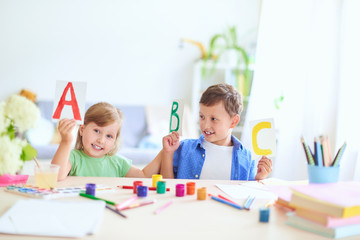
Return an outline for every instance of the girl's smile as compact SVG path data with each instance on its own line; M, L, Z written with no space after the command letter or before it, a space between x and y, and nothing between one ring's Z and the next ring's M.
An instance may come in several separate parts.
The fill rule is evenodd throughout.
M91 122L86 125L82 125L80 128L80 133L82 137L82 141L85 154L91 157L100 158L112 150L116 142L117 137L117 133L119 129L119 125L116 121L106 126L100 126L93 122Z

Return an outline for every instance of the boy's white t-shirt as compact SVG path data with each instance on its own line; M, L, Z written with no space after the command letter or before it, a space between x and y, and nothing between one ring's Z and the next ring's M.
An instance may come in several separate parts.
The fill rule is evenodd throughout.
M231 178L231 170L232 162L233 146L222 146L214 144L204 140L203 145L205 149L205 161L200 175L200 179L228 180L232 179Z

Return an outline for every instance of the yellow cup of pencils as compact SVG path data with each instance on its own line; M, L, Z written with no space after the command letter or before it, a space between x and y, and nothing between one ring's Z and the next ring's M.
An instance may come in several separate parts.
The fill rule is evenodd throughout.
M331 183L338 182L340 169L339 166L326 167L320 166L308 165L308 171L309 179L309 183Z

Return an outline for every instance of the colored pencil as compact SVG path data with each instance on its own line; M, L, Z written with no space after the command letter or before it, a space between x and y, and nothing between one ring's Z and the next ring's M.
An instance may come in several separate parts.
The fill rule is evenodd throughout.
M331 162L330 164L331 161L329 153L328 144L328 140L327 136L320 136L320 140L323 154L323 165L326 166L330 166Z
M79 194L80 196L95 200L100 200L104 201L108 204L112 205L116 205L117 204L111 201L106 200L101 198L95 197L95 196L83 193L80 192Z
M116 208L117 210L121 210L126 207L130 205L132 203L138 199L138 197L136 196L134 196L124 202L120 204L116 204Z
M332 166L337 166L339 163L347 144L346 145L346 141L338 151L334 160L332 164Z
M125 218L127 218L126 215L123 214L119 211L110 207L107 205L106 204L106 208L121 216Z
M320 144L318 139L315 136L314 141L315 157L317 165L319 166L323 166L323 162L321 150Z
M248 196L248 197L245 203L244 202L244 206L243 208L247 210L250 210L251 206L255 199L255 197Z
M218 197L222 199L230 202L234 204L238 204L229 199L219 194Z
M151 204L152 204L157 201L153 200L149 200L151 201L147 201L145 202L132 204L128 206L121 209L122 211L125 210L126 210L139 207L144 206Z
M234 204L230 202L220 198L213 196L211 196L211 200L212 199L219 202L223 203L238 209L242 209L242 206L238 205L239 204Z
M329 139L326 135L325 144L327 149L328 157L328 161L327 166L330 166L332 162L331 163L332 159L332 155L331 150Z
M133 189L133 186L127 186L123 185L125 186L116 186L123 189ZM148 187L148 190L155 191L158 189L155 187ZM170 191L170 188L166 188L166 191Z
M315 165L315 163L312 155L308 146L305 141L303 137L301 137L301 141L303 145L306 157L307 157L308 163L309 164L311 165Z
M164 205L159 208L155 210L154 214L158 214L168 207L174 202L172 200L170 201Z

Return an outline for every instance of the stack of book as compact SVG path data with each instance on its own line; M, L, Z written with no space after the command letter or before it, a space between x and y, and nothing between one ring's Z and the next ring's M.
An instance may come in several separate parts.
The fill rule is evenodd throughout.
M293 192L289 204L296 210L288 214L287 224L298 228L332 238L339 238L360 235L360 182L339 182L337 183L299 185L291 187Z

